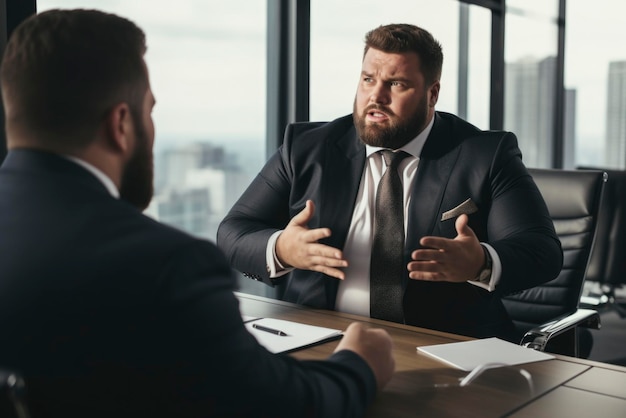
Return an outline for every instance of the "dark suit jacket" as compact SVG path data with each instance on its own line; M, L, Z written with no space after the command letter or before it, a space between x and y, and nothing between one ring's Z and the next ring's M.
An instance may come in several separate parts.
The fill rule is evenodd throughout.
M238 308L230 266L214 245L158 223L124 202L111 197L99 181L82 167L56 155L33 151L17 150L10 152L0 170L0 346L0 366L24 373L34 417L105 417L316 416L360 416L377 389L373 373L360 357L349 351L338 352L327 362L298 362L289 356L271 355L244 328Z
M512 326L499 296L532 287L555 278L562 266L562 251L546 206L536 186L523 164L515 135L508 132L484 132L451 114L436 112L434 125L422 151L412 194L404 256L408 264L411 251L418 249L421 236L433 235L451 238L456 237L455 218L441 221L443 213L454 208L470 197L479 209L469 216L469 224L480 240L493 246L502 261L502 276L496 292L490 292L469 283L425 282L405 279L404 311L406 323L419 326L478 337L497 335L510 339ZM309 224L310 228L329 227L333 233L324 243L340 249L344 246L365 161L365 147L357 137L350 114L329 123L299 123L288 126L283 145L269 161L224 219L218 231L217 244L225 253L232 266L254 278L272 284L266 269L265 249L269 236L286 225L290 218L302 210L308 198L316 203L316 214ZM336 279L315 272L295 270L286 277L275 281L283 286L285 300L330 309L334 308L338 283Z

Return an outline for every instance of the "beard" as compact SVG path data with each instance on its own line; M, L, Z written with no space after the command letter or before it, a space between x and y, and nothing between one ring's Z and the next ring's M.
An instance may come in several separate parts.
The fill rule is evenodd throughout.
M353 107L353 120L358 135L362 142L368 145L378 147L396 150L405 145L417 136L423 129L426 123L428 111L427 102L425 95L414 112L410 117L403 120L396 115L389 109L381 105L373 104L366 107L360 115L357 111L356 98ZM389 117L388 123L382 124L372 123L368 125L366 121L367 113L372 110L378 110L383 112Z
M142 211L147 208L153 196L153 157L146 130L142 123L142 119L136 112L132 112L135 123L136 146L123 171L122 176L120 190L120 197L128 202Z

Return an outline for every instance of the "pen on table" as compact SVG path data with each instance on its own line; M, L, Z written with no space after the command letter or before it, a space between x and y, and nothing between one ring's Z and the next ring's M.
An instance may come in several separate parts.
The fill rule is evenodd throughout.
M271 328L265 327L257 324L253 324L252 327L256 329L274 334L280 336L289 336L285 332Z

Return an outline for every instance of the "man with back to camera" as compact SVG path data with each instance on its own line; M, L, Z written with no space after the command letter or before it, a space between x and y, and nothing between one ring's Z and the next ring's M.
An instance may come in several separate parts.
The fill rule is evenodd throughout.
M231 209L219 227L217 241L233 267L253 278L280 287L284 300L471 336L515 339L514 327L501 301L501 296L538 285L556 277L562 266L562 251L543 198L522 162L515 135L509 132L482 131L452 114L436 111L443 57L440 44L426 31L410 24L394 24L377 27L366 35L361 74L352 114L327 123L297 123L287 126L282 146Z
M143 56L146 50L144 33L128 19L92 10L53 10L29 18L16 29L7 44L0 71L9 152L0 169L0 321L4 342L0 345L0 366L23 374L27 384L29 405L34 417L111 417L312 416L329 417L362 416L369 401L390 380L394 367L390 337L385 331L351 323L333 355L325 361L297 361L289 356L269 354L246 330L239 313L230 267L214 245L161 224L141 214L152 196L154 126L150 115L155 102Z

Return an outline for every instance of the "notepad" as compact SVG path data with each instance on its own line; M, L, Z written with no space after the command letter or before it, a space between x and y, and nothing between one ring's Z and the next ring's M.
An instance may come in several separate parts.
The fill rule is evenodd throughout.
M257 340L262 345L272 353L280 353L292 351L323 342L339 338L343 335L341 330L322 327L290 321L270 318L259 318L246 321L245 325L248 330ZM254 328L254 324L274 330L279 330L288 335L285 336L280 335Z
M470 371L481 364L492 363L502 363L508 365L515 365L532 362L546 360L554 358L552 355L505 341L494 337L490 338L451 343L417 347L418 351L426 354L455 367L466 371Z

